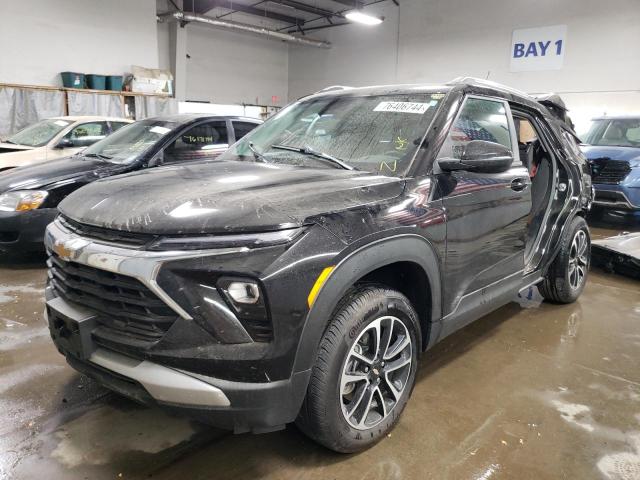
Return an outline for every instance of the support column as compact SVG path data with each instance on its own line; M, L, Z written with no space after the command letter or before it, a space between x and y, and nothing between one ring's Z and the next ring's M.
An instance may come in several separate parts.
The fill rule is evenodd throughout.
M177 101L186 101L186 87L187 67L186 63L187 47L187 28L178 21L172 21L169 25L171 71L174 77L174 94Z

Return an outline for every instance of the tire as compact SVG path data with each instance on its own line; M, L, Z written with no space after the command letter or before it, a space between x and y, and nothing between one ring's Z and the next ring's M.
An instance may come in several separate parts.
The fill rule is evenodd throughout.
M335 452L350 453L368 449L391 431L397 422L411 394L414 384L421 338L418 317L409 300L400 293L380 285L357 286L342 299L322 338L304 402L296 424L307 436Z
M548 270L544 280L539 286L540 292L545 299L551 302L565 304L574 302L581 294L585 286L591 261L590 240L590 233L586 222L583 217L575 216L571 223L570 227L562 238L560 250Z

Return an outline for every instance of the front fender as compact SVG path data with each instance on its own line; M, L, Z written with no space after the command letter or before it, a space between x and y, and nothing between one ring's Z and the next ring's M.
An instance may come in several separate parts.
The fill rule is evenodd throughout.
M301 372L312 368L317 356L317 351L323 334L338 302L357 281L374 270L398 262L411 262L420 266L426 274L430 285L431 323L441 319L441 284L440 263L433 247L425 238L414 234L403 234L375 241L359 248L342 259L327 278L307 316L296 354L293 372Z

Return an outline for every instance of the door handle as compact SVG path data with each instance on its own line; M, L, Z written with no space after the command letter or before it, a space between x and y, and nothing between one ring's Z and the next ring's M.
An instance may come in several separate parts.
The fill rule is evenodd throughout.
M526 189L528 185L528 183L525 178L520 177L512 180L510 185L512 190L517 191L522 191Z

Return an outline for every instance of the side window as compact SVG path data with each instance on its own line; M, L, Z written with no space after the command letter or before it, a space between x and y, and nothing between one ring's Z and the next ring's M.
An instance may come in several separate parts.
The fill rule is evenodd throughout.
M528 169L530 173L534 172L538 162L536 157L538 157L541 152L539 145L537 132L529 119L525 117L514 116L514 122L517 135L519 155L520 160Z
M470 97L466 99L461 111L451 129L439 156L444 157L461 158L463 152L468 143L474 140L481 140L500 144L511 150L512 146L511 136L505 103L501 101Z
M233 121L233 126L235 134L235 140L238 141L251 131L258 126L258 124L249 122Z
M215 121L195 126L183 133L172 143L164 150L164 163L168 163L198 160L203 160L214 158L223 152L228 146L228 138L226 125L226 121Z
M110 123L112 131L113 132L114 132L125 126L129 124L129 123L124 122L112 121Z
M65 137L71 141L74 147L84 147L89 146L107 136L109 132L107 126L107 122L92 122L81 124L73 128Z
M517 134L518 138L518 142L519 146L535 142L538 138L537 134L533 126L530 121L526 118L520 117L514 117L514 121Z

